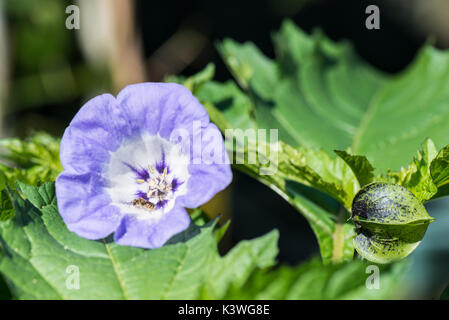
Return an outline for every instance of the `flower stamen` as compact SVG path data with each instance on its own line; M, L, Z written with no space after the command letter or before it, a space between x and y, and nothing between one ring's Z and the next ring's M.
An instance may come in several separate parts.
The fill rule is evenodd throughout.
M149 165L148 169L150 173L148 178L144 179L140 178L136 178L136 182L140 184L147 183L148 187L147 191L139 191L136 198L132 201L132 205L136 207L146 209L150 211L163 207L169 200L173 198L173 194L175 191L178 183L176 178L171 177L170 179L168 176L168 167L164 167L163 171L156 171L153 166ZM176 181L175 185L172 181Z

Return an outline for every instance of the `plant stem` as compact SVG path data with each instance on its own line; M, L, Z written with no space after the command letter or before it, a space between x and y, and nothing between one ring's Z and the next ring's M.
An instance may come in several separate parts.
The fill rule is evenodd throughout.
M344 227L345 221L344 223L345 211L344 206L340 205L339 214L336 222L334 231L332 236L333 238L333 245L332 262L335 264L341 263L343 260L344 242L345 238L344 231Z

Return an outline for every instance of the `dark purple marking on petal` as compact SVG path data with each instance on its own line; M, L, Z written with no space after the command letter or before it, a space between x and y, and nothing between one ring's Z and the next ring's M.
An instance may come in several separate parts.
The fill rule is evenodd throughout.
M169 168L166 162L166 157L165 152L162 146L161 147L162 160L161 161L156 163L155 168L161 175L166 167L167 169L167 173L171 173L170 172Z
M146 193L142 191L138 190L140 191L137 191L135 195L138 197L143 199L147 201L150 199L148 198Z
M168 200L162 200L158 202L157 202L155 207L157 208L155 209L160 209L164 207L168 202Z
M141 179L146 181L150 178L150 174L147 169L143 168L138 169L131 165L125 162L122 163L125 165L135 173L137 177L137 179Z
M183 184L185 182L180 181L176 178L174 178L171 183L172 192L176 192L179 186Z

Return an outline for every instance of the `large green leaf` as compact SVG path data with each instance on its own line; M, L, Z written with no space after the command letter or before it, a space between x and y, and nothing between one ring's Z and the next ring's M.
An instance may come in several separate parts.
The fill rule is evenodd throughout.
M68 231L57 210L53 183L47 183L38 188L20 184L16 187L28 198L24 199L14 191L10 191L14 203L15 213L14 218L0 223L0 237L3 253L0 259L0 270L7 279L15 297L25 299L192 299L199 297L205 286L213 295L226 291L228 286L237 279L243 283L254 268L263 268L273 265L277 250L276 244L278 236L277 232L273 232L263 237L249 241L243 241L224 257L219 256L212 224L200 229L194 227L179 235L170 244L156 250L147 250L117 245L109 240L95 241L86 240ZM79 269L80 289L75 291L66 285L69 275L67 271Z
M234 167L258 180L272 189L303 214L310 224L318 240L323 261L324 263L346 261L353 258L353 248L352 239L354 235L353 224L345 222L349 216L352 199L360 187L355 175L342 159L338 158L333 159L324 152L300 147L294 148L281 142L275 146L267 144L265 150L258 149L258 160L267 158L274 163L278 171L274 174L260 174L264 166L259 162L252 164L246 162L241 164L235 163ZM198 90L193 92L204 102L211 118L225 135L227 130L237 128L238 123L247 123L246 129L257 127L251 115L251 106L241 107L251 101L231 83L222 84L215 82L206 82L200 86ZM324 194L303 187L299 183L319 190L333 197L340 202L340 206ZM274 157L270 151L277 149L278 157ZM247 154L251 144L248 139L248 144L244 150ZM221 88L221 95L213 93ZM210 86L218 89L209 90ZM220 111L214 106L220 106Z
M235 165L243 171L248 172L283 196L307 217L318 238L324 261L328 261L330 250L333 257L345 257L335 247L341 237L336 235L346 228L343 215L323 209L315 200L316 207L304 205L310 198L293 196L287 193L284 186L290 180L316 188L338 200L349 212L353 197L360 187L376 180L395 182L408 188L423 202L435 197L449 194L446 173L447 161L444 149L434 161L437 149L431 140L427 139L418 155L407 168L402 168L412 157L421 143L427 138L432 138L438 147L448 143L449 129L445 124L444 118L449 121L448 104L449 88L446 84L447 69L449 65L449 55L429 47L423 48L412 65L402 73L392 77L380 73L359 58L347 42L335 43L318 32L309 36L287 21L274 36L276 60L269 59L252 43L240 44L227 38L217 48L243 91L231 93L246 107L241 107L230 99L224 99L212 91L204 89L208 86L225 88L219 83L205 83L194 93L201 99L220 106L221 113L210 112L212 118L224 132L229 128L238 128L243 119L254 128L278 129L281 146L276 177L263 177L257 171L261 166ZM327 154L336 149L349 151L337 151L337 159ZM325 236L330 230L332 242ZM389 169L400 170L392 173Z
M172 238L167 245L155 250L146 250L132 247L120 246L107 239L99 241L86 240L68 231L57 210L53 183L47 183L37 188L18 183L17 188L27 199L22 198L17 192L9 190L16 213L14 218L0 223L0 241L3 254L0 258L0 270L6 278L15 298L24 299L235 299L364 299L388 297L398 279L398 265L380 268L380 290L369 290L364 285L369 276L366 268L369 264L358 261L326 267L315 261L294 268L285 266L273 270L278 235L275 231L257 239L241 242L224 256L218 255L213 223L200 228L194 226ZM79 273L79 289L73 286L74 269Z
M235 163L234 167L258 180L272 189L303 214L310 224L318 240L323 262L328 263L332 261L337 262L350 260L353 256L353 250L352 239L354 235L353 225L345 222L349 216L348 212L352 199L359 188L359 184L353 172L340 158L332 159L326 153L300 147L294 148L282 142L276 146L270 146L272 151L277 147L279 158L272 158L268 144L265 153L258 150L258 159L267 158L274 163L279 170L277 174L262 175L261 170L264 166L259 162L252 164L246 162L241 164ZM226 136L226 130L240 128L239 124L245 124L243 129L249 129L257 127L252 115L252 109L251 100L231 82L223 84L216 82L207 82L198 85L194 92L204 104L211 118ZM334 197L341 203L341 207L326 195L318 193L297 183L292 183L290 179L305 185L314 187ZM248 152L249 142L247 147L243 151ZM238 157L234 156L234 160Z
M354 299L358 300L391 298L393 291L407 267L407 263L402 263L386 266L378 266L357 260L338 265L323 265L317 261L312 261L295 268L282 267L270 272L260 270L251 276L243 288L231 286L226 296L229 299ZM371 286L370 277L374 270L378 271L379 279L378 287L367 286L368 282Z
M427 138L432 138L438 148L448 144L449 98L449 55L427 46L422 49L413 64L399 75L392 77L381 74L358 58L351 46L347 42L335 43L318 32L310 36L301 31L290 22L286 22L274 37L276 60L267 59L252 43L240 44L228 39L220 44L219 49L225 61L254 104L258 126L265 128L279 128L281 140L292 145L307 147L322 148L330 153L335 149L344 150L350 146L352 153L366 156L379 173L388 169L397 170L411 159L419 145Z

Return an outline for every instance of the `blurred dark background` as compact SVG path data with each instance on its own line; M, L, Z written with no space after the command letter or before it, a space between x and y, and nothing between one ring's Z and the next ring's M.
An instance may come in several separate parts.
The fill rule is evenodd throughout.
M86 100L100 93L109 92L116 93L127 84L145 81L162 81L166 75L177 74L188 76L199 71L212 61L216 66L216 80L224 81L232 78L215 49L215 42L228 37L241 41L253 41L268 57L274 57L271 35L287 17L307 32L319 27L331 38L337 40L346 39L351 42L360 56L379 69L389 73L398 73L412 61L419 48L428 40L443 49L449 47L449 0L381 0L375 1L353 0L307 0L211 1L203 0L181 1L82 0L76 1L52 0L0 0L0 137L14 136L25 137L32 131L41 130L60 136L74 115ZM212 213L223 212L233 220L227 240L228 247L240 240L262 235L275 227L281 232L279 261L295 264L319 253L316 240L305 220L279 197L267 188L246 176L236 173L232 188L223 194L208 207ZM449 227L448 200L430 203L431 215L444 222L430 227L423 244L412 256L413 263L401 292L396 297L435 298L449 280L449 242L444 230ZM365 8L371 4L379 5L381 21L380 31L365 29ZM80 30L69 30L65 27L66 7L72 4L79 5L81 25Z

